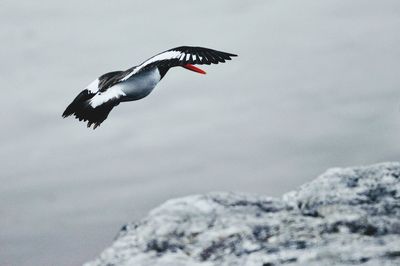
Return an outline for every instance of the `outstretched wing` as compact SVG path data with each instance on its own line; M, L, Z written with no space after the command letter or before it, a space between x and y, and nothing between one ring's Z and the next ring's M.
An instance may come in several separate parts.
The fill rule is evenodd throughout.
M81 121L87 121L88 128L94 123L94 129L100 125L105 120L112 109L120 103L120 97L125 95L120 89L120 88L114 85L118 83L123 72L124 71L115 71L104 74L87 86L67 107L62 115L64 118L73 115Z
M178 66L184 66L190 64L194 65L213 64L223 63L227 60L231 60L231 56L232 57L238 56L235 54L233 54L202 47L180 46L166 51L156 55L145 61L137 67L130 69L130 73L125 76L122 80L126 80L135 74L149 67L155 66L160 67L168 68Z

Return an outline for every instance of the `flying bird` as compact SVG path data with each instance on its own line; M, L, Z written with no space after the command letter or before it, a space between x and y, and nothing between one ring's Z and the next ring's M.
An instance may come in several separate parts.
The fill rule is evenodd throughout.
M166 74L170 68L178 66L201 74L207 73L194 65L225 63L224 62L238 55L202 47L180 46L158 54L148 59L139 65L128 69L124 71L114 71L104 74L92 82L81 92L77 96L67 108L62 115L63 118L73 115L81 121L87 122L88 129L93 125L94 130L105 120L112 109L120 103L138 100L143 98L150 94L155 87Z

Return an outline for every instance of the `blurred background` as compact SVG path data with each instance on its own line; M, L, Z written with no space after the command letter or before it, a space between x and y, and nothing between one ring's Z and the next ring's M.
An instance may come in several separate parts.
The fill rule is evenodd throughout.
M212 191L237 191L279 196L314 178L329 167L359 165L398 160L400 156L400 74L400 2L396 0L368 1L312 1L261 0L249 1L127 1L22 1L0 0L0 80L1 84L0 111L0 265L78 265L93 258L110 243L122 225L145 216L149 210L171 198ZM204 67L208 74L204 76L178 68L171 70L150 96L138 102L121 104L112 111L108 119L95 131L87 129L85 124L71 118L63 120L61 115L65 108L86 85L104 72L127 69L162 51L181 45L203 46L239 54L234 60L222 65Z

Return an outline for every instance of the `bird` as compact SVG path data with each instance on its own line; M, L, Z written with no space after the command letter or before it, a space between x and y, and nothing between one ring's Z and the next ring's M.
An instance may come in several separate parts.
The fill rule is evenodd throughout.
M149 95L166 74L171 67L182 67L188 70L202 74L207 73L194 65L206 65L222 63L238 55L203 47L191 46L180 46L160 53L146 60L140 64L123 71L114 71L103 74L85 87L67 107L61 116L64 118L74 115L79 121L87 122L88 129L93 125L94 130L106 119L113 108L123 102L127 102L139 100Z

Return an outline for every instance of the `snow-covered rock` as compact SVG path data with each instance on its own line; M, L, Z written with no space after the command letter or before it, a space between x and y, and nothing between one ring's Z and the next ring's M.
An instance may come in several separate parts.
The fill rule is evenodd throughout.
M331 169L313 181L292 192L285 194L282 199L234 193L213 193L170 200L154 210L143 220L129 224L123 227L112 246L108 248L96 259L84 266L143 266L147 265L162 266L181 266L185 265L208 266L236 266L306 265L311 266L336 265L400 265L400 163L385 163L364 167Z

